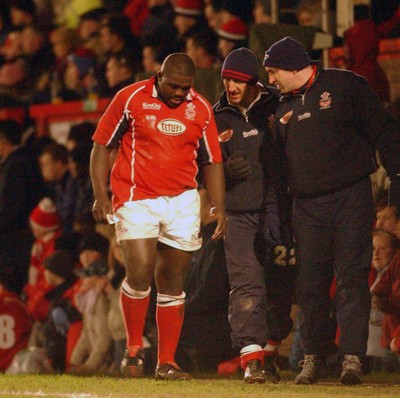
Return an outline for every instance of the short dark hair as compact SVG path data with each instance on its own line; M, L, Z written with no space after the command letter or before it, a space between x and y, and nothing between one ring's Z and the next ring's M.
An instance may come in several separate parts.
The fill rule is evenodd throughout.
M23 132L21 126L14 120L9 119L5 120L0 120L0 136L4 138L10 143L13 145L19 145L21 141L22 134Z
M87 142L91 143L91 137L92 137L94 133L96 128L96 124L92 122L88 121L84 121L84 122L79 123L72 126L71 127L69 131L68 138L69 139L76 142L76 143L83 142Z
M40 156L42 156L45 154L49 154L52 158L55 161L59 161L65 164L68 164L68 152L67 148L63 145L62 145L55 142L46 146L43 150Z
M216 56L216 54L218 43L218 37L212 29L202 29L199 31L195 32L191 35L187 36L186 40L192 39L193 43L196 47L200 47L204 49L207 54Z
M121 52L114 54L110 55L109 59L107 60L114 59L118 65L122 67L122 66L126 68L133 73L136 73L138 70L138 63L137 59L133 57L131 53L127 51L121 51Z

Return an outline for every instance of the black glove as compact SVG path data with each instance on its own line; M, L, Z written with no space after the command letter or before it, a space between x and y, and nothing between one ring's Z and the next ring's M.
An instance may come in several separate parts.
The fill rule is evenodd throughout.
M244 179L251 173L251 169L249 164L245 158L241 156L241 152L242 151L238 150L231 155L224 164L224 170L226 175L229 179L236 180Z
M399 210L400 212L400 175L390 176L390 180L388 204L390 206L395 206L398 212Z

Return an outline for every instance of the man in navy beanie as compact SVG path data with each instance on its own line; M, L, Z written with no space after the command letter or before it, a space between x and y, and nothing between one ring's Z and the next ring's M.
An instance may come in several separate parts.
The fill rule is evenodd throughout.
M337 288L335 300L338 326L340 330L339 353L343 357L341 379L342 384L358 384L363 383L361 365L366 353L370 310L370 296L368 282L372 253L372 230L374 211L369 175L376 170L375 151L379 152L381 161L391 181L389 193L389 205L400 208L400 124L385 109L375 93L364 78L349 71L332 69L324 69L312 63L302 45L291 37L286 37L271 46L265 53L264 65L269 77L269 83L274 85L281 91L280 104L276 114L276 134L288 165L288 186L293 199L293 224L296 247L296 259L299 269L297 284L297 298L303 319L300 325L300 331L304 344L305 356L301 372L295 379L295 384L312 384L318 381L319 372L325 361L328 347L326 332L330 308L329 290L335 275Z
M267 278L276 273L273 262L265 264L265 240L263 228L268 236L275 238L274 247L280 245L280 222L275 198L271 187L267 182L267 176L272 177L273 140L271 130L278 101L258 79L259 62L256 56L248 49L242 47L229 53L223 64L221 75L225 89L214 109L223 156L226 181L226 208L229 219L225 235L224 244L230 285L229 318L232 331L232 341L234 348L240 351L240 360L244 373L244 382L251 383L279 382L279 376L275 363L280 342L289 334L292 324L290 317L291 302L288 293L284 299L271 302L271 296L276 297ZM267 200L269 212L266 211Z

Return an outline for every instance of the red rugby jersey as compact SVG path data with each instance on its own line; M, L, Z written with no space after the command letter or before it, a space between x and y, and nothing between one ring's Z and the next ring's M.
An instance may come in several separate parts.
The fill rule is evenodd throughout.
M25 305L16 295L10 292L3 290L0 294L0 372L4 372L10 365L15 355L21 350L27 347L32 327L32 322Z
M118 92L103 115L93 136L93 141L111 148L120 146L111 174L110 182L113 195L114 210L118 209L125 201L139 200L164 196L176 196L189 189L197 188L196 176L198 171L197 162L198 153L204 157L198 161L204 165L223 161L218 140L218 134L212 109L208 101L191 89L184 102L177 108L169 108L162 100L158 99L154 78L132 84Z

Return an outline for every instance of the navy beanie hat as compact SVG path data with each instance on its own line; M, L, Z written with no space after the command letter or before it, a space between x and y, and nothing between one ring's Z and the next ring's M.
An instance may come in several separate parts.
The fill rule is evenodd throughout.
M222 66L221 75L222 78L232 79L243 82L253 84L257 83L258 79L258 68L259 64L258 60L256 56L252 51L247 48L241 47L229 53L225 59Z
M290 37L285 37L272 45L266 52L263 63L264 67L272 67L285 70L301 70L310 65L311 61L303 45L299 42Z

